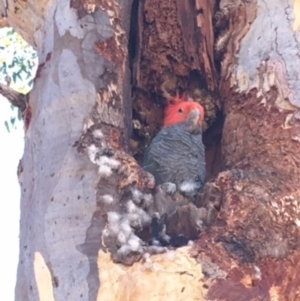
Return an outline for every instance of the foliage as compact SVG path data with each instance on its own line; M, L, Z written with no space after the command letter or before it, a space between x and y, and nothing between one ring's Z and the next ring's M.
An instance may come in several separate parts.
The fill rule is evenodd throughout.
M36 51L22 39L22 37L11 28L2 28L0 31L0 83L8 85L14 90L23 94L27 94L32 89L33 81L38 64L38 60ZM17 119L21 120L21 113L12 106L12 115L9 121L4 122L7 129L9 132L10 127L14 127Z

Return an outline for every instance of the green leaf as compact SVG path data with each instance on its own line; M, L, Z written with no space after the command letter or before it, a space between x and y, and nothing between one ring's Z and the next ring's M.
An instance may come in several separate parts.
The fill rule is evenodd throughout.
M8 64L8 68L13 68L15 65L15 60L13 60L13 61L9 66Z
M4 28L0 30L0 79L5 80L6 76L10 78L11 82L10 84L11 88L21 93L28 93L31 89L34 82L33 78L37 68L38 64L38 55L36 51L22 39L20 35L11 28ZM12 128L11 122L8 119L8 130L11 130ZM15 113L15 118L19 118L16 114ZM20 118L22 118L21 114ZM16 125L16 121L14 124Z
M28 86L31 87L33 84L33 79L32 79L28 82Z
M17 74L14 72L13 71L12 78L15 83L16 81Z
M7 121L4 122L6 128L9 133L10 133L9 125Z
M21 70L16 74L18 78L22 81L22 76L21 78L20 74L22 70Z
M0 72L4 74L7 74L6 70L6 66L2 65L4 66L0 67Z
M15 117L11 117L10 121L12 125L14 125L16 118Z
M13 29L7 32L7 36L13 35L15 32Z
M18 109L18 120L22 121L20 120L22 120L22 113L20 109Z

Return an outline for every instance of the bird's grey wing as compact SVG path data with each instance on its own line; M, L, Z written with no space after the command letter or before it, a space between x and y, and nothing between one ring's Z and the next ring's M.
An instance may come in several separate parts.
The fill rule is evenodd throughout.
M177 155L183 158L182 163L178 167L177 178L178 176L178 181L187 179L192 178L200 177L201 182L203 182L205 177L205 151L204 146L202 141L202 137L201 133L196 134L192 134L187 131L179 131L178 134L180 141L176 147L177 151Z
M174 150L179 141L176 144L176 139L178 140L178 137L176 138L176 134L169 126L168 128L164 128L156 135L147 149L144 155L142 165L143 169L149 172L154 175L157 184L168 182L172 182L172 163Z
M201 180L201 181L204 185L205 175L206 175L205 152L205 147L202 140L202 135L201 134L197 135L191 135L192 143L193 147L192 148L192 152L198 153L197 154L195 165L195 173L200 176Z
M202 141L202 134L194 135L188 132L184 124L177 125L162 129L153 140L147 150L146 150L142 166L146 170L154 175L157 184L168 182L179 184L180 183L187 179L199 176L204 181L202 174L205 173L204 147Z

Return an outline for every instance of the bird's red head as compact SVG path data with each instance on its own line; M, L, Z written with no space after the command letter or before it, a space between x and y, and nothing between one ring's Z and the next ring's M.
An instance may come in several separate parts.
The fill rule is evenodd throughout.
M177 93L175 97L169 100L168 104L165 109L164 123L163 125L164 127L169 126L186 121L188 116L190 112L196 109L199 111L199 118L198 122L201 128L204 118L204 110L202 106L198 103L192 100L191 99L187 100L180 98Z

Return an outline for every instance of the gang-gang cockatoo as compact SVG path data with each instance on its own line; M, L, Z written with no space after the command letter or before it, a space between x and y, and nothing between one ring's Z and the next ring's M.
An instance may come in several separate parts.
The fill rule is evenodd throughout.
M204 118L204 109L200 104L192 100L180 98L177 94L174 98L170 99L165 109L163 127L154 138L145 153L142 163L143 169L151 173L155 179L156 185L163 185L169 194L177 191L189 197L194 197L204 184L205 176L205 149L202 140L202 125Z

